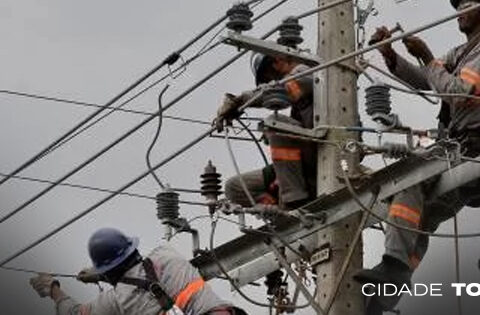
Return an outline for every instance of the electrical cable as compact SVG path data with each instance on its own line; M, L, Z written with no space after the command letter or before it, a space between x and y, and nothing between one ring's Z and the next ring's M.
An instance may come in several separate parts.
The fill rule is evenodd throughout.
M263 149L259 141L255 136L253 133L243 121L239 119L237 119L237 122L244 128L255 143L256 147L257 147L262 158L266 166L270 165L269 164L269 162Z
M2 266L0 268L4 270L11 271L26 273L31 274L45 274L49 275L53 277L60 278L77 278L77 275L69 274L58 273L44 272L38 271L22 268L10 267L6 267Z
M456 283L460 283L460 274L461 276L460 267L460 262L459 245L459 241L458 236L459 232L458 225L458 220L457 213L456 211L453 218L454 226L454 231L455 239L454 237L455 257L455 269ZM458 315L462 315L463 314L461 296L457 296L457 307Z
M391 79L392 80L397 82L408 88L408 89L412 91L417 95L423 98L430 103L434 105L436 105L440 102L431 99L427 97L424 93L416 89L411 85L407 82L387 72L366 60L365 59L361 59L360 61L359 59L359 66L363 68L361 69L366 69L362 66L365 65L370 68Z
M4 265L52 237L69 226L95 210L118 195L125 190L136 184L150 174L150 170L148 170L126 184L106 197L85 210L79 213L73 217L36 240L20 250L0 262L0 267L4 266ZM211 127L189 142L153 167L152 170L155 170L165 165L177 157L209 136L213 132L217 129L215 127ZM239 110L242 111L256 101L262 94L260 92L244 104Z
M410 91L411 90L404 89L400 87L386 83L383 83L387 86L397 91L409 94L429 96L442 98L445 97L452 97L468 99L479 101L480 100L480 96L473 95L469 94L455 93L445 93L427 92L419 90L414 89Z
M395 42L424 31L433 28L457 18L462 15L464 15L480 8L480 4L473 5L463 10L458 11L454 14L449 15L445 17L423 25L412 30L402 33L401 35L389 38L365 48L354 51L328 61L304 71L287 77L278 81L273 81L267 85L271 86L282 85L294 80L307 76L324 69L361 55L379 48L385 45Z
M219 41L207 48L204 47L198 52L193 56L184 62L181 55L177 55L182 59L183 63L171 72L169 64L169 73L158 79L141 90L129 98L113 109L93 121L72 134L68 137L50 149L47 153L41 156L52 153L53 151L66 144L100 122L108 117L115 112L122 109L122 107L126 105L139 97L169 77L176 78L183 73L188 65L197 59L219 46L224 41L220 40ZM280 5L277 4L272 7L253 19L252 22L258 21L261 18L270 12L272 8L276 8ZM255 1L251 1L246 4L249 5L248 3L258 2L264 0L257 0ZM282 4L289 0L282 0L280 4ZM174 74L180 71L182 72L179 74Z
M162 189L166 189L164 185L156 174L152 169L151 158L151 153L155 145L156 144L160 134L162 126L163 116L162 100L163 96L168 89L170 85L166 85L159 95L158 98L158 125L153 139L147 151L145 159L146 159L146 163L149 171L154 179Z
M168 56L163 61L133 83L105 104L105 107L99 109L88 116L60 137L54 141L41 151L18 167L7 176L0 181L0 186L10 179L12 175L16 175L40 159L52 149L94 118L104 111L107 107L112 105L137 87L155 73L166 65L174 64L179 58L182 52L183 52L202 38L218 25L222 23L227 18L226 14L217 20L176 51ZM253 0L248 3L253 3L260 0Z
M23 97L35 99L52 101L62 103L82 106L85 107L94 107L98 108L103 107L103 105L76 100L61 98L50 96L29 93L9 90L0 90L0 94L4 94ZM120 108L118 107L110 107L110 106L106 108L116 111L147 116L156 116L158 113L137 110ZM195 123L205 125L211 125L211 122L195 119L176 116L167 115L163 115L163 118L168 119L177 120L187 122Z
M224 277L228 280L231 285L240 296L250 303L257 306L265 308L275 307L276 308L278 307L296 309L303 309L309 307L310 303L303 305L298 306L296 305L282 305L268 304L256 301L246 295L239 287L236 283L231 277L222 265L217 256L214 249L214 241L216 226L216 222L212 221L211 225L210 242L210 248L209 252L212 258Z
M16 258L45 241L64 229L82 218L118 195L125 190L136 184L150 174L150 171L148 170L109 195L85 210L79 213L33 242L0 262L0 267L1 267ZM183 153L207 137L216 129L212 127L201 134L157 164L151 169L155 170L163 166Z
M58 185L61 186L91 191L107 193L113 193L114 190L109 189L90 186L78 184L68 183L62 183ZM42 179L15 175L11 178L15 179L38 183L49 184L53 183L53 181ZM143 194L127 192L120 192L119 195L144 199L152 200L156 201L158 198L154 196L151 196ZM171 188L171 190L179 192L190 193L202 193L199 191L189 189L175 188ZM183 203L185 204L203 206L207 205L206 203L191 201L181 200L180 198L179 203ZM9 176L4 173L0 173L0 176L2 177Z
M0 223L2 223L10 218L47 193L63 181L75 174L108 151L146 125L155 118L158 113L156 115L150 116L122 135L114 141L95 154L85 161L63 176L50 186L46 188L24 203L7 214L0 218ZM192 92L198 88L246 54L246 51L241 51L222 65L194 84L189 88L183 92L166 105L164 106L163 111L165 111L177 103ZM275 32L277 28L275 28L265 34L262 38L267 38Z

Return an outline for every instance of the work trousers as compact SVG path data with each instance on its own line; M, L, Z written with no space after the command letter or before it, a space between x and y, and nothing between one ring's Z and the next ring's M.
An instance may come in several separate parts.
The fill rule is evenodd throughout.
M226 197L232 202L246 207L252 206L241 184L241 178L245 183L247 188L256 203L271 204L285 204L309 198L315 191L316 171L315 165L316 161L315 155L316 147L314 143L308 142L279 135L273 132L267 132L265 135L269 143L273 164L264 168L242 174L231 178L226 182L225 189ZM295 125L302 125L298 121L287 116L277 114L275 117L276 120Z
M388 220L404 227L419 229L430 232L434 232L442 222L446 221L452 217L465 206L478 206L476 201L480 194L480 179L454 190L440 197L434 198L430 198L429 193L435 186L438 181L434 181L423 185L414 186L396 195L393 200L390 206ZM386 228L386 237L385 244L386 250L385 254L401 261L408 265L412 271L417 268L424 256L428 248L429 240L428 236L409 231L404 230L388 225Z

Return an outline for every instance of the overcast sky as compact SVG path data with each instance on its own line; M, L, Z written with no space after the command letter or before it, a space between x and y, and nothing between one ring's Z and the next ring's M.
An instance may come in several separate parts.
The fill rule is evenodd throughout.
M63 0L1 0L0 5L0 88L74 99L103 104L224 13L234 1L230 0L154 0L133 1L119 0L85 1ZM156 218L155 204L149 200L120 196L14 261L9 265L56 272L75 273L89 264L86 246L88 238L97 228L106 226L115 227L141 238L141 250L145 254L158 243L163 234L162 226ZM0 95L0 173L8 173L91 113L94 109L59 103ZM59 187L0 226L0 259L5 258L102 198L106 194ZM146 117L139 115L118 112L23 172L23 175L47 179L56 179L95 153ZM144 155L154 133L155 124L151 123L88 167L72 177L69 182L113 189L121 186L145 170ZM166 114L211 121L225 91L237 93L254 86L247 58L243 58L170 109ZM212 160L225 179L235 174L223 140L208 139L159 170L160 178L174 187L199 188L199 177L208 160ZM447 0L412 0L397 4L392 0L376 0L379 15L368 19L366 31L368 37L376 25L393 26L398 22L407 30L454 12ZM0 271L0 299L2 314L53 313L52 302L38 298L28 284L29 275ZM165 95L165 103L236 53L235 48L222 46L187 68L186 72L176 79L170 79L171 87ZM404 122L418 128L433 128L438 108L416 97L394 94L394 110L400 114ZM166 119L153 160L158 162L203 130L205 126ZM429 252L416 277L421 280L431 274L431 265L453 276L453 241L435 239ZM0 188L0 214L4 215L42 189L45 185L11 180ZM439 56L464 40L454 21L420 35L427 40L435 54ZM250 34L259 35L270 29L284 17L314 8L318 2L313 0L290 0L287 4L257 24ZM235 148L242 171L261 167L263 162L251 143L235 143ZM365 239L365 264L371 266L378 262L383 251L383 236L376 232L367 232ZM250 305L228 290L228 284L214 280L213 285L218 294L249 310L251 314L265 314L269 312ZM95 287L84 285L72 280L61 282L66 291L82 301L92 299L97 292ZM478 242L462 240L462 265L465 270L474 270L479 251ZM154 111L160 85L127 106L132 109ZM310 18L301 22L305 27L305 47L316 51L316 19ZM461 232L478 230L478 215L473 210L465 210L460 217ZM154 196L160 189L150 177L133 187L131 191ZM217 239L219 244L239 235L235 226L221 223ZM171 243L187 257L191 257L190 237L181 235ZM182 205L181 214L188 218L207 213L205 208ZM199 221L194 224L201 232L202 247L207 247L209 221ZM248 293L260 300L265 298L263 288L247 288ZM201 47L201 42L183 55L187 59ZM182 199L201 200L200 196L181 194ZM275 0L266 0L256 11L269 7ZM383 67L377 53L367 55ZM359 105L363 116L363 93L359 92ZM366 160L372 167L380 167L378 160ZM442 226L443 231L451 231L451 221ZM265 111L256 111L252 115L266 115ZM164 69L150 81L168 72ZM367 84L363 78L360 82L362 90ZM297 314L313 314L310 309ZM372 124L364 117L365 125Z

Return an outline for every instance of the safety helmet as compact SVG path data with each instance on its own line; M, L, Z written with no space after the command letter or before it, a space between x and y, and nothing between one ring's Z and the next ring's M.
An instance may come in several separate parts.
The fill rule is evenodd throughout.
M450 0L451 3L454 8L457 9L460 4L462 0ZM480 0L471 0L469 1L476 2L480 2Z
M253 73L255 77L256 84L257 86L263 83L269 83L266 81L268 81L265 77L265 72L267 68L267 67L271 66L273 62L273 58L264 54L260 53L253 53L251 57L251 68Z
M104 273L109 271L122 264L137 248L139 243L139 239L135 237L133 238L128 237L118 230L111 228L102 228L94 233L89 240L88 246L89 254L95 269L99 273Z

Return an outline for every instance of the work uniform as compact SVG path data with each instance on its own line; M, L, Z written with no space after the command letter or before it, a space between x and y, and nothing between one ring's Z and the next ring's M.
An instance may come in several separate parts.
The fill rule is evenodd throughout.
M265 136L269 143L273 164L262 169L245 173L241 175L248 189L257 203L270 204L285 204L306 199L315 196L316 172L316 147L315 143L300 140L278 135L274 132L266 132ZM273 115L276 120L305 128L313 128L313 76L307 76L284 84L285 92L291 105L291 113L289 117L278 113ZM251 205L241 185L240 178L236 176L226 182L225 191L226 197L231 201L246 207ZM298 64L288 75L292 75L308 70L308 66ZM257 106L262 107L261 103Z
M175 305L187 315L207 314L214 309L223 309L231 307L231 304L220 299L204 281L197 270L179 254L173 249L167 246L160 246L152 251L152 253L148 256L153 263L160 285L165 292L175 300ZM132 315L136 314L149 315L161 315L159 302L151 293L135 286L120 283L111 290L101 292L95 300L87 304L80 304L70 297L64 298L57 302L56 309L58 315ZM130 278L146 279L146 273L141 263L129 270L124 276ZM227 310L220 314L230 314Z
M390 66L390 71L416 88L424 90L433 90L439 93L480 95L480 43L478 35L475 43L463 45L452 50L443 59L435 60L425 67L416 67L397 55L396 64ZM440 198L433 199L429 198L429 192L437 184L435 180L428 183L408 189L396 195L390 207L389 220L403 226L434 232L440 224L453 216L466 205L471 206L479 206L480 182L477 180L455 190ZM473 157L480 155L480 101L459 97L442 97L443 104L439 117L439 129L446 131L450 138L456 139L462 143L462 149L466 155ZM408 265L413 270L417 267L427 251L429 237L388 226L386 232L386 254L398 259Z

